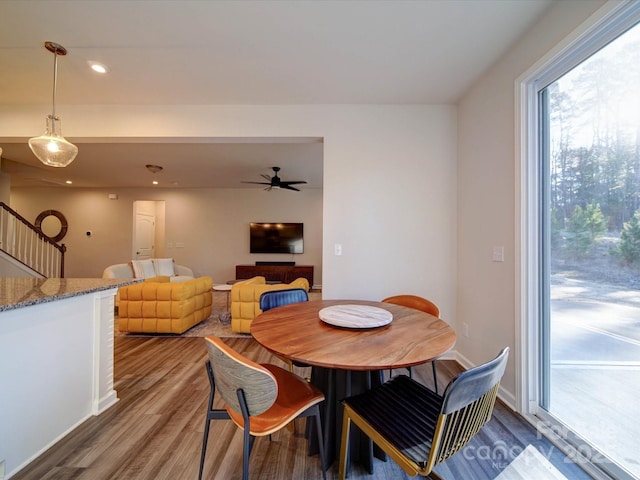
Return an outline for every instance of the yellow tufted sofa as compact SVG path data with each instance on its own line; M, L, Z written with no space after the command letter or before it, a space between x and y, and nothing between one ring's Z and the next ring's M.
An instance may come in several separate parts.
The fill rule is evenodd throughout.
M266 279L262 276L258 276L250 279L238 282L233 285L231 291L231 314L232 318L231 323L232 331L242 333L250 333L250 329L251 323L256 316L262 313L259 306L260 297L265 291L279 290L293 288L302 288L309 292L309 283L307 279L303 278L299 278L288 284L266 284Z
M163 333L180 334L209 317L211 313L212 299L212 277L205 276L183 282L171 283L169 277L158 277L148 278L144 282L119 288L119 297L118 328L122 332Z

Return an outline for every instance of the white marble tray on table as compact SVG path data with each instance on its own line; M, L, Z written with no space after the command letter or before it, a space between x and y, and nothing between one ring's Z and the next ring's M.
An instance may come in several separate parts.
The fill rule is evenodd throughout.
M392 313L382 308L366 305L352 305L347 304L343 305L336 305L324 308L319 311L319 316L322 321L331 325L348 328L371 328L383 326L389 324L393 319Z

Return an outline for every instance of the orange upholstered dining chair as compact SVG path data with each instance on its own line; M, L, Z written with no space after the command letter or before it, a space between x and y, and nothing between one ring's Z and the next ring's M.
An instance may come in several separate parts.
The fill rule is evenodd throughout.
M386 298L381 302L395 304L422 311L439 318L440 314L440 311L437 305L425 298L419 296L406 294L404 295L397 295ZM437 377L435 361L431 361L435 392L438 393ZM410 366L408 369L410 378L412 378L412 370Z
M243 479L248 480L249 457L255 437L271 435L297 418L313 416L315 419L323 478L326 480L325 463L319 404L324 401L324 394L317 388L305 380L281 367L269 364L258 364L241 355L215 336L207 336L205 340L208 351L206 367L210 385L210 393L204 431L199 474L199 480L202 477L210 424L212 420L231 419L243 432ZM216 387L225 404L225 409L214 409L213 404Z

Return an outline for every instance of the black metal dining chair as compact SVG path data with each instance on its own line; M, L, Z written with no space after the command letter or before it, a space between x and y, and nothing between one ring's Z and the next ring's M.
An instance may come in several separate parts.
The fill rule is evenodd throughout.
M202 479L210 425L212 420L231 419L243 432L243 480L248 480L249 457L256 437L271 435L299 417L314 417L317 433L323 478L326 480L326 466L321 425L319 404L324 401L324 394L317 388L298 376L280 367L269 364L257 364L235 351L219 338L214 336L207 336L205 340L208 352L206 368L210 384L210 393L206 417L198 479ZM225 409L213 409L216 388L225 403Z
M494 360L460 373L450 382L441 396L406 375L395 376L383 384L365 393L343 399L344 409L339 471L339 480L344 480L347 468L350 428L352 422L404 470L410 476L421 475L436 479L441 478L432 470L436 465L446 460L463 448L491 417L501 379L507 363L509 348L505 347Z

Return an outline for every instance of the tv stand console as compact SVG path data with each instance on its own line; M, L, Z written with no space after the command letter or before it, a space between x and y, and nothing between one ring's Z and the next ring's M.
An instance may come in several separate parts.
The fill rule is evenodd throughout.
M314 266L298 265L265 264L262 261L260 265L236 265L236 279L248 279L257 276L264 276L267 281L279 281L283 283L290 283L297 278L305 278L308 280L310 287L313 286Z

